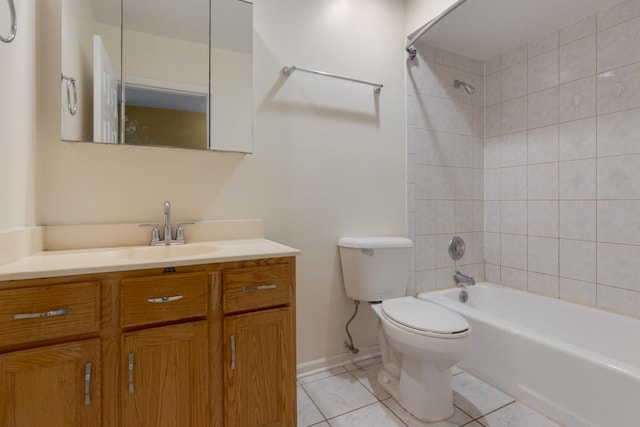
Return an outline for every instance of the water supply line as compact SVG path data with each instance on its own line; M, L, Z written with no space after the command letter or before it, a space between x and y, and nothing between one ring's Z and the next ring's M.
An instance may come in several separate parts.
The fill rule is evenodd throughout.
M343 345L353 354L357 354L360 350L354 346L352 337L349 331L349 326L356 316L358 311L358 307L360 302L359 300L354 300L354 313L347 322L345 328L346 333L348 337L348 343L346 340Z

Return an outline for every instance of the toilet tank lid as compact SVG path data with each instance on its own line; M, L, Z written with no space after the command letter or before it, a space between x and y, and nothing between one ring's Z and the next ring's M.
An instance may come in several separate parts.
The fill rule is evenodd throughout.
M338 246L342 247L364 249L389 248L408 248L413 247L413 243L410 239L402 237L343 237L338 240Z

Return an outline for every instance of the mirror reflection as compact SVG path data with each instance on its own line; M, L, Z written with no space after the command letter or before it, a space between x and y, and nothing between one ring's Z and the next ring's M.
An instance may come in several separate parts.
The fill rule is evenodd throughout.
M166 0L62 0L62 81L61 88L62 136L64 140L248 152L252 152L252 3L236 0L194 0L179 2Z

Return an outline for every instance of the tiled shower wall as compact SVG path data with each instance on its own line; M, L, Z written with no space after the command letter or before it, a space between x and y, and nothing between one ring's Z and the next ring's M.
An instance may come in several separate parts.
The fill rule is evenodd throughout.
M408 287L409 294L454 285L452 278L455 268L482 281L484 276L483 235L483 166L484 104L483 63L425 45L417 44L418 54L415 60L407 62L408 134L408 211L409 237L415 241L415 257ZM457 234L466 241L466 253L462 259L454 262L448 255L448 243ZM475 85L476 90L471 96L462 89L454 89L455 78Z
M484 178L485 258L487 280L560 298L640 316L640 0L626 1L501 55L486 63L486 104Z

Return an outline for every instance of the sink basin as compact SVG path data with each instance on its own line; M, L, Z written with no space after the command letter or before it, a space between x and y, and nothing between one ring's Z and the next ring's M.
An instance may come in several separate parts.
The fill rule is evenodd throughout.
M190 245L169 245L167 246L151 246L133 247L112 252L112 256L118 259L145 260L151 260L204 255L221 250L222 248L214 246Z

